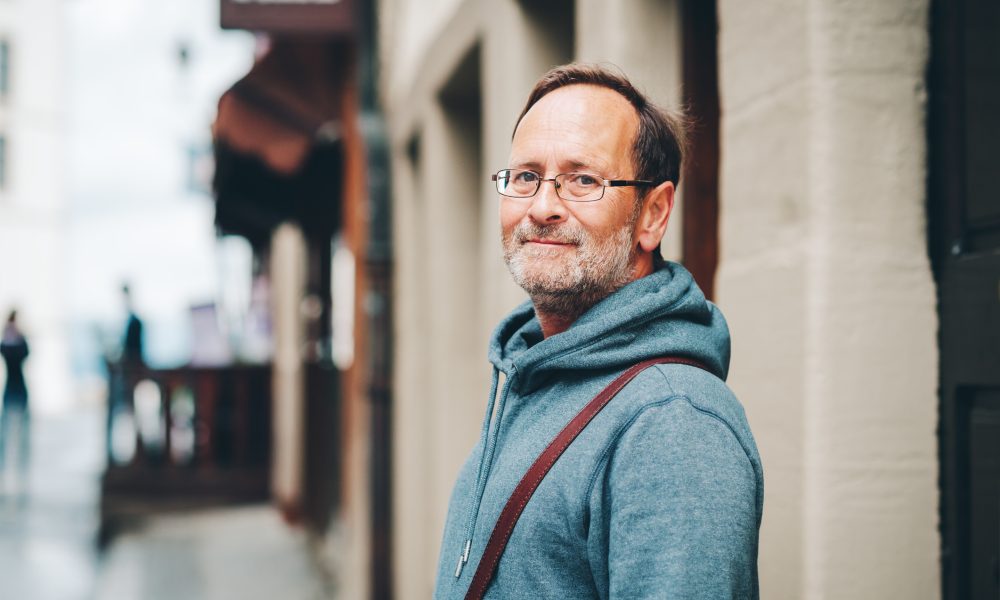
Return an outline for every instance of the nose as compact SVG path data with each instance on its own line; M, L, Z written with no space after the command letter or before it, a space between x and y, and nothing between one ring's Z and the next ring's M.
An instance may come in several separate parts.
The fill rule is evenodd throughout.
M557 195L556 190L557 183L550 179L543 179L541 187L533 198L528 214L533 221L539 224L547 224L558 223L567 219L567 209L564 201Z

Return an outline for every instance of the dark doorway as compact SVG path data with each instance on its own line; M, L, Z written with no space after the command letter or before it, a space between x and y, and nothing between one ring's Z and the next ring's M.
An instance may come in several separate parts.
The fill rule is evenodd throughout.
M996 599L1000 594L1000 370L1000 190L996 183L1000 111L1000 5L994 0L941 0L932 2L931 23L932 52L929 73L929 239L939 296L941 365L940 380L940 461L943 597L947 599Z
M714 297L714 282L718 259L718 183L720 147L719 136L720 109L718 87L717 30L716 0L686 0L680 4L682 27L682 59L683 101L691 126L688 139L687 159L681 180L684 199L683 228L683 261L709 300Z

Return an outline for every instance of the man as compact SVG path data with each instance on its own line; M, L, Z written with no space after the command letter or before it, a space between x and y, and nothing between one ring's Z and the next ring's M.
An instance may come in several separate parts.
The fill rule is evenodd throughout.
M683 357L703 365L661 364L642 371L600 412L553 465L523 509L484 596L494 598L758 598L757 549L763 490L761 463L741 406L725 384L730 348L728 329L718 309L706 301L687 270L658 256L679 181L682 130L677 120L657 109L622 76L594 66L569 65L551 70L536 84L515 127L509 165L496 174L504 256L513 277L531 298L497 326L490 347L494 381L481 439L461 471L449 507L435 590L436 598L464 598L500 512L526 470L563 427L608 384L626 369L646 359L666 356Z

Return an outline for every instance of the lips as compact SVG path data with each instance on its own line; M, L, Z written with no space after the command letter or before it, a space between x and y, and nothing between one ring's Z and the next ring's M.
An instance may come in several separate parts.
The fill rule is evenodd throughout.
M544 245L559 246L566 246L573 245L572 242L556 240L548 239L529 239L524 241L527 243L532 243Z

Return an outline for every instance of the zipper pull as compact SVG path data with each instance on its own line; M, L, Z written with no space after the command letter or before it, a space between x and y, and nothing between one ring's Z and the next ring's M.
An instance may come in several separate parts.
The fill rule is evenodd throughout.
M471 547L471 539L467 540L465 545L464 550L460 556L459 559L455 574L455 578L461 577L460 576L464 566L468 561L469 554Z

